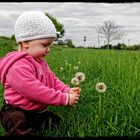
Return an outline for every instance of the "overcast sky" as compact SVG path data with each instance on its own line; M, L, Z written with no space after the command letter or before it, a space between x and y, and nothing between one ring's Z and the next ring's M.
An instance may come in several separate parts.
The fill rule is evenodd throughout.
M23 12L29 10L38 10L43 12L47 12L54 17L61 23L64 25L65 33L63 40L68 39L72 39L73 43L77 46L84 45L84 36L88 37L87 38L85 46L98 46L98 41L97 32L96 30L98 25L102 25L104 21L109 20L110 20L114 21L116 25L120 26L121 28L120 29L127 35L122 39L118 41L121 43L130 44L140 44L140 2L130 3L97 3L75 2L18 2L20 3L14 2L11 3L7 2L0 2L0 35L5 36L10 36L14 34L14 24L16 20L17 17ZM102 46L104 43L104 39L99 37L100 43ZM114 40L113 44L117 43L119 42Z

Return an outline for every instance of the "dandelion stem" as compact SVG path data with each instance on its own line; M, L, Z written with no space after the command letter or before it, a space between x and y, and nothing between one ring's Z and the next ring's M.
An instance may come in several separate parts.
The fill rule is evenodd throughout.
M98 112L97 125L102 117L103 109L103 94L101 92L99 95L99 108Z
M80 93L80 83L75 87L78 87L79 91L79 95Z
M99 117L101 117L101 112L102 114L101 110L102 112L102 94L100 92L99 97Z

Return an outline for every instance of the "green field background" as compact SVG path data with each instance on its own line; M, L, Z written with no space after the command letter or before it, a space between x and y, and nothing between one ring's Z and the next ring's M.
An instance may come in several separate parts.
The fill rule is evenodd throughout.
M50 106L49 109L54 112L60 115L64 121L59 130L40 131L38 135L49 137L118 137L140 137L140 118L139 120L140 113L140 51L116 50L90 49L80 48L68 48L56 45L52 47L52 48L50 53L45 58L48 63L50 67L61 80L72 87L71 80L74 76L76 72L83 72L86 77L85 81L81 85L81 90L82 88L80 99L75 109L74 108L63 106L56 107ZM107 88L106 92L102 94L103 106L102 115L98 124L95 123L95 117L98 112L99 102L99 93L95 89L95 87L98 82L103 82L106 84ZM1 85L0 90L0 105L2 105L3 90ZM0 126L0 135L5 135L5 130ZM3 53L1 50L1 57L5 55L5 50Z

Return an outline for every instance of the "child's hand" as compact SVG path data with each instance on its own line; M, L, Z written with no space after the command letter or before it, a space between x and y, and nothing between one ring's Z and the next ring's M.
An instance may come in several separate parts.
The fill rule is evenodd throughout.
M70 94L80 94L81 90L81 88L77 87L73 87L75 88L70 88L68 92Z
M80 95L78 94L67 94L69 95L69 99L68 104L70 106L75 107L78 102Z

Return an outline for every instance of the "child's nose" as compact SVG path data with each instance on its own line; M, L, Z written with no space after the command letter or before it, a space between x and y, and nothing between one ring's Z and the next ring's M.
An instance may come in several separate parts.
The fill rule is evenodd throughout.
M47 53L50 52L50 48L47 48L46 51Z

